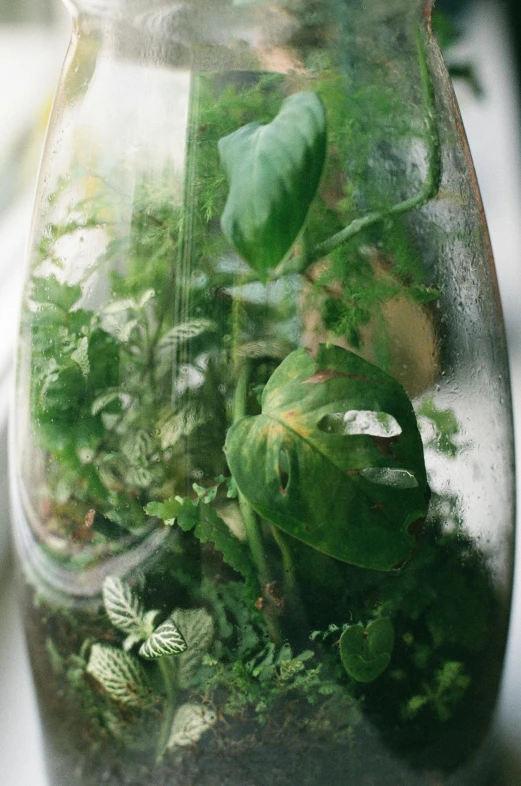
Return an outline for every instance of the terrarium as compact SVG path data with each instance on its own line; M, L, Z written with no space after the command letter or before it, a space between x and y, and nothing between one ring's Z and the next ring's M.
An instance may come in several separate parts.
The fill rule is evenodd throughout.
M513 488L512 434L505 346L496 282L479 196L447 72L431 31L429 10L421 0L180 0L78 0L73 7L73 37L52 115L40 179L22 307L12 445L12 497L25 620L52 785L303 786L359 784L433 786L489 783L497 768L490 731L498 690L507 632L512 566Z

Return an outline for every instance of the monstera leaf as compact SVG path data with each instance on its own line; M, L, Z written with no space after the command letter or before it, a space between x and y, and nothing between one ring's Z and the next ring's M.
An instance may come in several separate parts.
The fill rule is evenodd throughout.
M391 621L386 618L380 618L368 624L367 629L360 623L348 626L344 631L340 639L340 654L344 667L349 675L358 682L371 682L380 676L387 668L390 662L394 643L394 631Z
M239 489L251 507L265 519L288 534L333 557L358 566L386 571L399 567L410 557L415 547L420 521L426 514L429 495L421 440L412 406L403 388L393 379L375 366L341 347L321 345L315 360L303 348L291 353L273 373L262 395L262 415L240 418L228 432L225 449L230 468Z
M279 264L290 249L303 226L308 210L317 190L326 155L326 120L324 108L318 96L312 92L299 92L285 100L277 116L270 124L249 123L219 141L219 151L221 160L230 188L221 223L223 233L239 253L256 271L261 279L265 280L269 272Z

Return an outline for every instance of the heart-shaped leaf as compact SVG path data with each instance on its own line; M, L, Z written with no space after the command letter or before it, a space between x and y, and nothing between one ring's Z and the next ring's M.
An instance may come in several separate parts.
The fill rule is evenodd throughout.
M368 624L367 629L360 623L346 627L340 639L340 653L343 664L348 674L358 682L371 682L381 675L387 668L390 662L394 643L394 630L389 618L380 618Z
M250 504L261 516L290 535L335 558L366 568L390 570L404 563L412 555L418 533L418 521L426 515L429 492L426 477L422 444L411 403L401 385L375 366L341 347L321 345L315 360L303 348L291 353L275 371L262 393L262 415L241 418L230 428L225 446L229 466L239 489Z
M270 124L249 123L219 141L219 152L229 185L229 194L221 220L222 232L239 253L256 271L262 280L266 280L268 273L280 263L292 246L301 230L318 187L326 155L326 116L321 100L314 92L299 92L286 99L274 120Z

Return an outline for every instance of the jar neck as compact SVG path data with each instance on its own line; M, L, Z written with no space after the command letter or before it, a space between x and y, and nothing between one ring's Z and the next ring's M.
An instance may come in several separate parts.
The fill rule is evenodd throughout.
M433 0L280 0L276 3L260 0L184 0L178 2L159 0L63 0L75 19L78 31L90 35L96 35L104 49L121 56L167 62L204 71L217 69L260 70L298 70L302 63L326 51L337 51L339 61L345 58L346 42L368 34L380 25L403 30L429 20Z

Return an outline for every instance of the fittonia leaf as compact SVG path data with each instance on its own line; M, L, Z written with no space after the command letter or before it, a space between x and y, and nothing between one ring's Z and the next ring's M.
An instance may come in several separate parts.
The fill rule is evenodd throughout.
M221 220L222 232L239 253L256 271L261 279L266 279L269 272L279 264L293 245L302 228L319 183L326 155L326 115L321 101L314 92L300 92L287 98L273 121L264 125L257 122L246 125L219 141L219 153L229 184L229 194Z
M181 705L177 711L173 721L170 738L167 745L168 749L193 745L198 742L201 737L217 720L216 713L208 707L189 703Z
M112 698L118 702L133 707L142 707L150 704L153 699L151 691L148 685L146 674L138 660L135 656L108 645L93 644L86 670L94 679L98 681Z
M225 449L231 471L243 496L262 517L288 534L337 559L363 567L387 571L400 566L410 557L415 547L419 522L426 514L429 495L421 440L411 402L399 383L375 366L341 347L321 345L315 359L302 348L291 353L271 376L262 396L262 415L240 418L229 431Z
M199 609L176 609L172 615L172 621L180 631L187 646L186 652L181 653L177 661L177 680L180 688L190 687L190 681L197 669L205 652L210 646L214 633L214 622L209 613L204 608Z
M103 585L103 601L106 612L114 626L127 633L136 634L141 632L143 627L145 612L138 598L132 591L128 585L116 576L107 576Z
M389 618L380 618L368 624L366 628L360 623L348 626L344 631L340 639L340 653L343 665L349 675L358 682L371 682L380 676L387 668L390 662L394 643L394 630Z
M177 655L187 650L187 645L185 640L179 630L169 618L154 631L140 647L139 654L146 659L156 659L166 655Z

